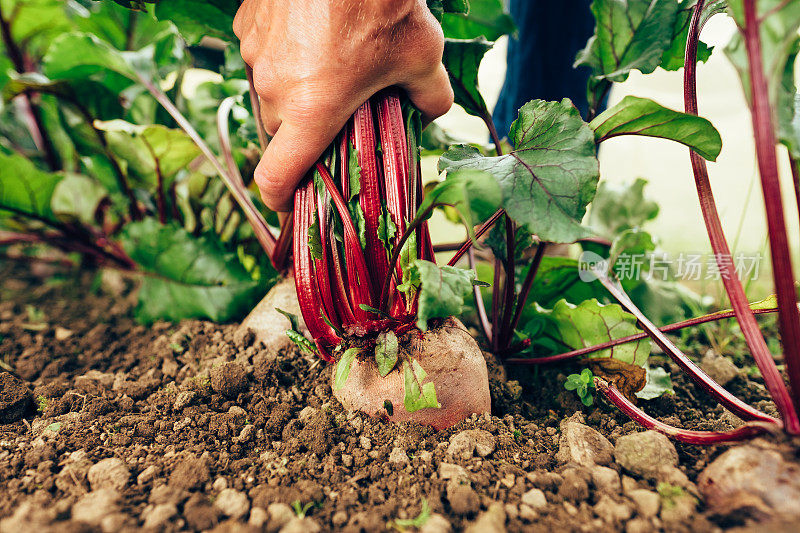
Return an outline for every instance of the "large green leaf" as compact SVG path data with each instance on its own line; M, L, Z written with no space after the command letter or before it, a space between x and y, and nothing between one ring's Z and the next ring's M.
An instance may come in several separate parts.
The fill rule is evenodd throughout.
M794 78L794 68L800 47L800 38L797 33L800 28L800 1L762 0L757 5L761 17L760 36L764 72L767 80L770 97L777 121L776 126L776 134L781 142L785 144L794 156L800 158L800 132L795 121L795 100L798 90ZM724 50L739 74L746 97L749 102L751 92L748 60L743 38L741 33L736 33ZM741 0L730 0L728 9L740 25L744 26L744 14Z
M139 293L139 303L136 310L137 318L147 323L160 319L176 321L187 318L204 318L216 321L225 321L239 318L251 308L265 291L266 276L261 282L254 281L233 253L226 252L214 234L197 238L177 225L161 225L152 218L139 222L128 224L123 231L121 240L126 251L145 273Z
M427 0L427 6L438 20L441 21L442 17L445 13L459 13L464 14L469 11L469 4L468 0Z
M676 141L689 147L708 160L715 161L721 152L722 142L720 135L708 119L671 110L651 100L627 95L618 104L599 115L589 125L594 130L597 142L623 135L635 135L655 137Z
M673 35L671 43L669 47L664 53L662 57L660 66L665 70L674 71L684 66L686 45L692 17L697 0L681 0L680 7L673 26ZM708 60L713 50L701 41L698 44L697 59L700 63Z
M158 0L155 9L156 16L161 20L169 20L175 24L183 37L191 44L198 43L203 36L210 36L217 37L231 42L236 40L232 28L234 17L239 6L239 0Z
M37 62L48 48L54 38L72 29L72 23L68 16L69 5L62 0L3 0L3 16L9 22L10 37L31 61Z
M478 87L478 72L480 63L487 51L492 48L493 44L480 37L472 40L464 40L446 39L444 51L443 61L448 73L454 92L455 102L462 107L469 114L480 117L486 117L489 112Z
M451 148L439 161L440 170L454 170L468 168L488 171L496 179L503 194L503 206L511 218L544 241L567 243L591 234L581 223L587 205L593 198L599 176L599 166L595 153L594 134L569 99L559 102L549 102L534 100L524 105L511 129L510 137L515 147L513 152L499 157L485 157L476 148L462 145Z
M412 286L419 290L419 304L417 316L417 326L424 331L428 329L428 321L435 318L442 318L460 315L463 310L465 300L472 292L472 282L475 277L474 271L447 266L440 267L430 261L416 260L405 271L403 275L408 277L407 286Z
M513 34L516 30L513 19L505 9L502 0L469 0L469 8L468 13L459 13L454 10L444 14L442 18L442 25L444 33L447 38L462 39L472 39L480 37L493 41L506 34Z
M658 204L645 196L644 191L647 181L638 177L634 182L627 184L611 184L605 181L600 183L590 209L587 222L597 233L611 239L626 230L641 226L646 222L652 220L658 215L659 209Z
M579 53L575 66L584 65L591 67L595 78L613 81L624 81L632 70L636 69L646 74L654 71L660 64L665 51L671 44L673 36L673 28L679 6L677 0L596 0L590 5L596 20L595 34L588 42L586 48Z
M120 52L112 47L107 43L88 33L68 33L56 39L43 60L43 71L51 79L66 79L83 78L87 76L107 69L131 78L135 78L135 71L124 59Z
M602 305L595 298L573 305L564 300L557 302L551 311L541 310L548 315L553 324L557 328L560 339L564 344L572 349L578 349L636 334L642 332L636 325L636 317L624 311L618 304ZM649 337L595 352L585 357L590 358L613 358L625 363L644 366L650 354L651 344Z
M41 171L29 160L18 154L7 155L0 152L0 211L10 211L17 214L27 215L51 221L54 217L51 207L51 200L56 186L63 178L59 175Z
M99 203L107 195L107 191L98 183L89 177L77 174L70 173L65 175L63 179L58 182L51 199L51 208L56 217L62 220L77 220L88 225L94 224L94 216Z
M431 190L427 192L417 212L416 218L422 216L434 206L439 205L447 205L456 209L469 232L475 226L488 219L499 207L502 200L502 196L490 174L477 170L466 169L449 173L444 181L438 184Z
M166 183L171 182L175 175L201 154L199 148L182 130L172 129L159 125L140 126L121 120L114 120L106 122L96 121L94 126L106 132L109 147L118 157L126 162L129 174L133 174L141 182L151 185L157 184L157 169Z
M631 70L638 70L645 74L651 73L661 64L665 51L671 47L673 39L673 28L675 24L680 4L675 0L594 0L591 6L596 22L595 33L589 40L586 47L577 55L575 66L588 66L593 70L588 86L588 96L591 107L596 109L611 82L621 82L626 80Z

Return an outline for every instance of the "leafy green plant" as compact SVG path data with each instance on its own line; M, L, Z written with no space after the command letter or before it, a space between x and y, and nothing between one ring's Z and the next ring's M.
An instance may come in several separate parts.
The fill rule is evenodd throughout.
M587 368L582 370L580 374L572 374L568 375L563 387L569 391L575 391L582 403L586 406L591 406L595 401L590 389L594 388L594 377L591 370Z

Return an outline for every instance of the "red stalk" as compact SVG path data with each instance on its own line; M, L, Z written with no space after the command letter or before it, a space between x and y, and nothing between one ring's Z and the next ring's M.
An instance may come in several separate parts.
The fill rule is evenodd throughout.
M315 279L321 298L323 305L323 311L328 318L334 323L342 323L343 319L339 315L335 306L329 276L329 267L327 259L328 253L328 248L324 245L321 259L314 258L315 274ZM322 228L327 227L327 205L325 195L318 194L314 187L310 187L311 197L309 201L311 211L316 209L320 230L320 236L322 236Z
M758 420L770 423L779 423L775 419L748 405L719 385L697 366L662 332L641 312L622 289L604 273L597 270L592 270L603 285L622 306L638 320L640 326L667 355L698 385L710 394L729 410L741 418L747 420Z
M477 229L476 228L474 238L466 240L461 246L448 263L448 266L454 266L473 245L475 241L476 241L492 228L499 218L505 214L504 210L501 209L496 212L484 223Z
M492 327L487 315L484 302L482 295L480 286L474 286L473 291L474 299L479 320L485 336L489 345L492 346L492 336L493 334ZM475 263L474 250L469 248L468 255L468 259L469 265L472 270L475 270Z
M766 211L774 280L778 302L779 324L786 368L794 398L794 419L786 422L788 432L793 435L800 434L800 423L797 419L796 409L800 409L800 314L797 307L797 297L785 222L776 151L777 144L767 82L764 74L759 30L761 23L759 19L755 0L744 0L745 25L744 34L749 64L752 98L752 120L756 143L756 150Z
M776 432L781 429L781 425L777 423L751 422L733 430L724 432L708 431L700 431L677 428L662 422L646 414L623 395L618 389L600 378L594 377L595 387L613 404L632 419L646 428L660 432L673 439L687 444L706 445L739 442L769 432Z
M710 183L706 161L693 151L690 151L692 166L701 209L711 245L718 263L723 283L747 344L764 379L766 386L774 400L788 432L794 434L800 432L800 423L790 397L750 308L744 289L735 270L731 255L719 217ZM697 50L701 28L701 21L705 0L699 0L695 8L687 42L685 61L684 87L685 112L698 116L696 71L697 67ZM774 206L767 201L768 220L777 218L770 211ZM783 218L782 205L778 204L781 211L778 221L782 227ZM797 311L796 306L793 302L795 318ZM785 306L779 298L779 306ZM783 228L783 235L785 243L785 228ZM771 147L774 157L774 143ZM769 234L773 233L772 226Z
M322 345L328 347L337 345L341 340L335 333L331 327L324 322L321 315L322 303L314 278L311 253L307 239L294 239L295 275L296 290L305 323L313 337ZM308 180L306 184L299 186L295 193L294 216L297 231L299 235L307 235L309 228L312 223L311 196L314 186L313 180ZM328 352L320 351L324 358Z
M378 236L378 230L382 213L381 192L381 186L376 155L376 147L375 131L371 105L369 100L357 109L353 117L352 127L353 131L352 138L358 154L359 164L361 171L361 189L359 195L359 202L364 213L366 232L366 239L368 259L372 268L370 272L373 288L380 287L384 278L388 275L388 259L382 243Z
M370 318L369 313L360 308L360 303L375 307L372 298L372 291L369 274L360 241L352 221L345 201L337 188L327 168L318 161L316 168L323 180L342 220L344 232L344 243L349 286L354 315L360 320L366 320Z
M509 327L508 338L506 342L506 346L518 326L523 311L531 290L533 282L538 272L539 267L543 258L547 243L541 242L538 245L532 262L522 286L514 314Z
M617 339L594 345L551 356L528 358L520 358L508 359L504 362L514 364L542 364L562 361L610 348L645 338L649 337L649 334L644 332L623 337ZM667 333L709 322L735 317L735 311L724 311L701 316L675 323L659 328L661 332ZM772 313L777 312L777 308L770 308L768 309L754 309L753 313L757 315Z

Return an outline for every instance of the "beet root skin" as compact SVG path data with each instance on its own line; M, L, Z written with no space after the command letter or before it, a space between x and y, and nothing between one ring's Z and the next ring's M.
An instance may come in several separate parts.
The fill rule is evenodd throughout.
M428 408L409 413L404 406L404 376L401 362L385 377L380 377L374 358L353 362L347 381L342 389L334 390L334 395L348 410L359 410L371 415L384 416L393 422L413 421L433 427L438 430L449 428L475 413L479 414L491 412L491 404L486 361L478 345L461 322L454 318L449 318L440 327L421 333L421 337L412 341L410 348L412 357L421 365L428 375L425 381L434 382L440 408ZM392 403L392 415L384 407L386 399Z

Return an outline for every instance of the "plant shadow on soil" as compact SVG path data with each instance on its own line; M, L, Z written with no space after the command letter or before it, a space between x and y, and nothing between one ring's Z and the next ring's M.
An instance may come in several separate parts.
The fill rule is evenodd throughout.
M576 369L566 366L531 369L509 368L507 380L497 368L491 370L492 416L476 416L441 433L413 424L394 425L356 413L346 413L330 393L330 367L296 352L269 353L234 326L199 321L141 326L131 318L133 284L126 279L87 271L41 279L19 264L0 264L0 363L29 387L28 413L23 420L0 421L0 531L166 530L265 531L364 531L415 530L401 521L417 517L425 501L432 514L423 531L552 531L625 530L706 531L748 524L746 515L717 516L707 511L693 484L699 472L727 447L677 446L679 472L666 492L663 483L627 472L607 453L604 470L572 462L559 451L564 420L582 421L611 441L642 430L603 400L588 408L563 387L564 376ZM730 429L732 417L662 359L652 359L671 371L677 394L644 403L645 410L665 421L693 429ZM762 384L741 374L727 388L761 409L773 409ZM307 507L306 520L297 519L291 506ZM675 493L690 503L675 510Z

